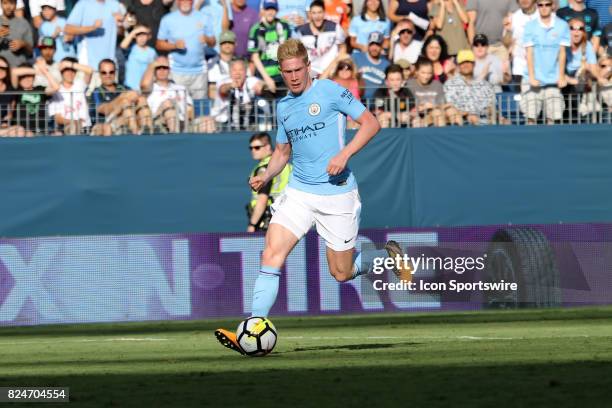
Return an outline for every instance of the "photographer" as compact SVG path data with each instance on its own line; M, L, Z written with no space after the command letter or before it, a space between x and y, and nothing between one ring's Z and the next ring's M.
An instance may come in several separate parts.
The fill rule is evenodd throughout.
M16 0L1 0L1 5L3 14L0 18L0 56L4 56L12 67L16 67L25 62L28 57L32 55L33 43L32 31L28 22L24 18L15 16Z

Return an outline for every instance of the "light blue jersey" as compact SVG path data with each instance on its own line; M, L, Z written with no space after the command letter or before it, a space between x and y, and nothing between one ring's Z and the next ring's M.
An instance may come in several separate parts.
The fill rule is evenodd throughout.
M56 51L53 58L54 62L58 62L67 57L76 57L76 52L74 42L64 42L63 35L55 37ZM39 28L39 38L46 37L53 37L56 31L56 27L60 27L63 32L66 23L66 19L62 17L55 17L54 21L43 21Z
M533 47L534 64L535 78L543 85L551 85L557 83L559 76L559 52L560 48L570 46L570 31L567 23L553 14L551 18L551 26L545 26L539 17L529 22L525 27L523 38L523 44L526 48ZM524 77L529 78L528 68L525 65Z
M345 144L345 135L346 115L358 119L366 109L362 103L354 98L351 92L332 81L327 79L314 81L311 87L299 96L295 96L290 93L279 101L277 107L277 119L278 129L276 141L282 144L290 143L292 148L293 170L288 186L309 193L323 195L332 195L345 193L356 188L357 182L348 166L341 174L332 177L327 172L327 167L331 159L339 153Z

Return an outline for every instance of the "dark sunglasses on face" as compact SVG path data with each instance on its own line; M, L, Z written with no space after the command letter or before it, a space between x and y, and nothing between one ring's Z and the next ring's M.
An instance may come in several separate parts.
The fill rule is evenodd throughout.
M408 29L404 29L399 32L400 35L404 34L408 33L406 34L411 34L411 35L415 33L412 30Z
M115 73L114 69L113 71L101 71L99 72L103 75L114 75Z
M352 67L349 65L340 65L338 68L339 71L348 70L352 70Z
M547 7L552 7L553 3L540 3L536 5L540 8Z
M266 143L265 145L249 146L249 149L252 150L258 151L262 148L268 145Z
M585 27L583 26L570 26L571 30L574 31L584 31Z
M168 70L169 68L169 66L159 66L155 68L157 69L161 69Z

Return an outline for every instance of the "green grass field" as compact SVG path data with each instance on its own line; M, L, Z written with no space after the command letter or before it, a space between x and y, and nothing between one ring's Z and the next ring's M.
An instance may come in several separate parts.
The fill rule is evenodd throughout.
M70 386L71 406L112 407L134 406L203 407L210 406L277 407L331 407L512 406L576 406L595 407L612 405L612 308L585 308L581 309L433 314L412 314L291 318L272 318L279 332L279 342L273 354L264 358L243 357L218 345L211 331L218 326L234 327L238 322L216 321L56 326L0 329L0 386Z

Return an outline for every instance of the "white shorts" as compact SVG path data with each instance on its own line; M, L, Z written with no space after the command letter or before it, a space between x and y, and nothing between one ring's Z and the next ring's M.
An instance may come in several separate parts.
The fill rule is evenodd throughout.
M305 192L287 187L282 195L273 203L271 224L275 223L281 225L291 231L299 240L309 231L313 224L316 226L317 233L325 240L328 247L336 251L344 251L355 247L359 227L361 207L360 197L357 188L346 193L334 195L319 195Z

